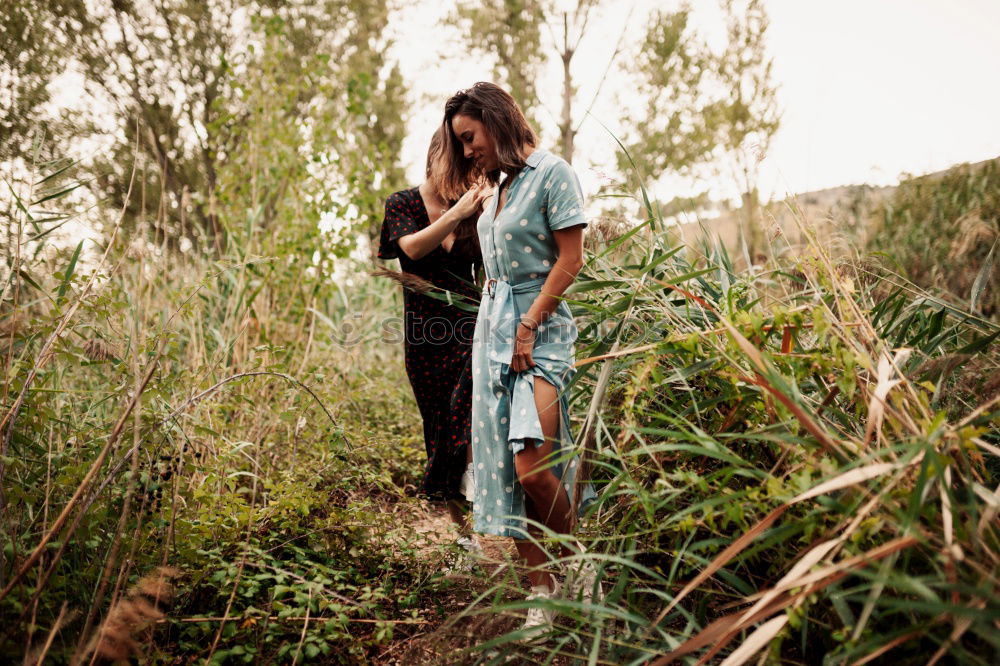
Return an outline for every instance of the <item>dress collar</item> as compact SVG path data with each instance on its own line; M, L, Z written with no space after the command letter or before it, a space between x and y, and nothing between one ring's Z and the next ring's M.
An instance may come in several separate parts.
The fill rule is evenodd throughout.
M526 166L533 168L536 168L543 158L546 151L536 149L525 159Z
M536 149L525 159L525 165L530 168L535 169L540 163L547 153L547 151ZM497 184L497 190L508 179L508 175L505 173L501 173L500 178Z

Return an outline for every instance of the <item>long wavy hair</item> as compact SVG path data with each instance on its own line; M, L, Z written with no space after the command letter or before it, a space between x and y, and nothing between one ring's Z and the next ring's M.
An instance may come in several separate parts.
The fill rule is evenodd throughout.
M514 173L525 166L524 146L537 146L537 136L513 97L497 85L487 82L478 82L468 89L459 91L446 101L442 129L445 147L452 168L442 175L443 188L451 188L453 183L459 183L477 170L474 161L465 157L462 144L454 134L451 124L455 115L464 115L481 122L495 144L499 168L484 175L488 182L497 184L501 172Z
M446 149L443 129L439 126L432 136L428 150L425 171L425 175L436 195L450 207L455 204L462 194L471 187L480 175L478 171L470 171L459 178L455 177L455 168ZM477 223L481 210L462 220L454 229L455 239L452 251L472 259L477 266L483 264L477 229Z

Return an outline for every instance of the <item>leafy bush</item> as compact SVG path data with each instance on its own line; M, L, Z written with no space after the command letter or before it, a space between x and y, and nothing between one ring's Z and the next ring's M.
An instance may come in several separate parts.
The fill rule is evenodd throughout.
M700 657L703 664L742 642L740 664L766 647L773 663L863 663L884 654L902 663L990 663L1000 647L996 571L1000 425L1000 359L995 344L1000 328L921 292L863 264L835 263L815 241L794 265L775 265L764 271L735 272L726 254L706 247L699 258L689 262L651 211L648 221L592 257L572 296L586 347L575 390L579 413L589 404L597 419L589 445L594 479L603 489L585 528L592 562L602 568L608 595L593 608L568 601L549 602L563 614L554 645L532 651L614 663L667 663ZM527 656L514 631L487 645ZM975 382L961 371L977 367Z
M280 237L249 225L242 240L233 235L222 260L161 250L141 230L126 242L112 229L106 246L96 250L51 246L48 231L72 216L49 210L64 199L78 167L64 162L43 165L12 203L7 272L0 310L5 354L2 469L4 546L0 567L0 654L11 660L28 653L61 663L93 652L110 655L137 637L151 659L199 658L217 662L320 658L365 662L367 650L392 638L396 624L414 623L415 601L440 584L428 562L415 560L411 534L385 510L411 502L402 492L419 480L422 447L398 344L382 342L382 323L401 308L395 288L361 278L350 293L329 283L336 263L303 261L327 241L311 224L288 225ZM164 563L180 572L167 618L153 604L137 615L109 630L102 619L124 599L144 599L138 584Z
M1000 463L997 326L866 262L835 262L816 241L791 262L741 272L715 247L682 248L651 210L647 220L595 246L570 298L581 329L581 368L572 388L589 466L602 495L589 509L580 535L600 571L608 594L595 606L568 599L548 602L562 613L552 641L529 648L509 622L488 623L477 632L437 643L441 660L497 662L510 658L625 663L765 655L772 663L852 663L881 658L987 664L1000 648L997 570ZM358 276L352 289L331 286L331 265L302 259L322 239L311 224L290 225L280 239L253 227L231 241L222 260L159 251L140 233L126 243L112 235L103 258L68 249L45 249L46 202L44 190L22 198L9 214L21 236L7 249L10 266L1 303L5 353L2 471L4 548L0 568L0 654L11 660L26 652L61 663L100 650L105 638L142 648L148 660L243 663L317 660L362 663L378 659L384 645L440 619L441 553L422 552L408 523L422 455L416 414L396 342L385 339L387 318L400 312L396 289ZM520 577L509 568L505 576L471 578L468 615L524 611ZM58 195L73 172L51 163L34 180ZM172 566L171 598L149 598L149 574ZM126 615L122 599L144 611Z
M980 163L963 165L941 173L904 180L880 213L880 222L868 242L869 251L887 255L901 267L906 277L921 288L941 291L955 302L968 304L969 309L995 319L1000 311L1000 263L997 258L1000 235L1000 159Z

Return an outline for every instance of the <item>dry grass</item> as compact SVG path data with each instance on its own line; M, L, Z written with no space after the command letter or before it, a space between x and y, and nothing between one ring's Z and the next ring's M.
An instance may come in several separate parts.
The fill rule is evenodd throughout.
M434 291L440 291L437 287L430 282L420 277L413 274L401 271L395 271L387 269L379 269L369 273L374 277L380 277L387 278L396 282L405 288L416 293L424 294Z
M114 661L143 656L142 645L138 637L152 627L156 621L163 618L175 592L173 580L180 576L180 572L170 567L159 567L156 571L139 579L126 593L123 598L112 605L105 620L101 624L84 652L84 658L92 653L100 658Z

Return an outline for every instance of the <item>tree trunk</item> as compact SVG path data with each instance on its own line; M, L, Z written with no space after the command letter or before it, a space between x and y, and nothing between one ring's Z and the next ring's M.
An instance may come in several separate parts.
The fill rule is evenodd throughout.
M564 69L564 80L562 118L560 125L560 132L562 156L567 162L572 163L574 148L575 132L573 128L572 115L573 86L570 65L574 53L569 44L568 25L568 14L564 13L564 37L563 50L561 55Z

